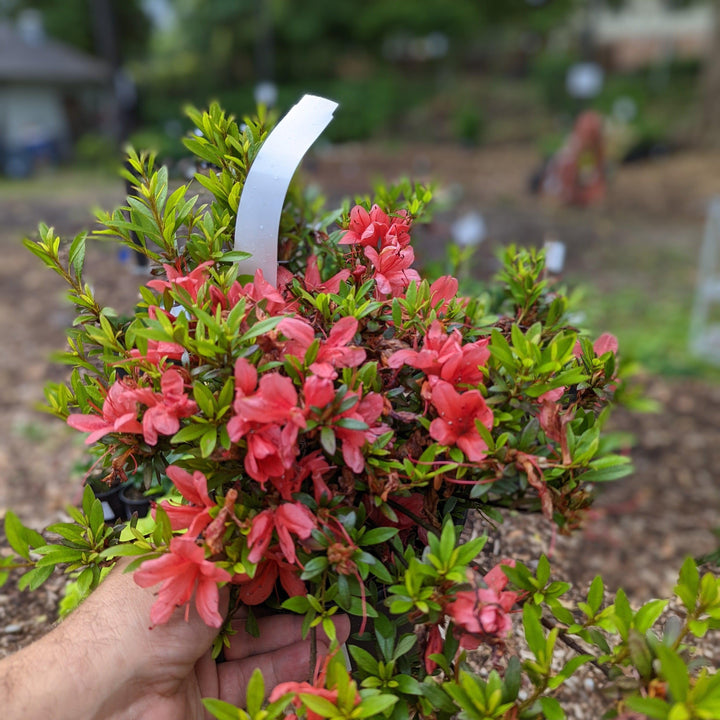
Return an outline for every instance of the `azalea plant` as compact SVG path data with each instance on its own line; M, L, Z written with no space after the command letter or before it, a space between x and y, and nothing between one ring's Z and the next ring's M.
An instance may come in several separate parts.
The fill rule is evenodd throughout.
M109 488L139 474L153 499L151 516L108 524L89 485L80 508L69 508L72 522L54 524L43 537L7 513L5 533L17 556L1 559L2 580L13 567L24 567L21 587L38 588L59 564L75 579L73 602L90 592L119 557L129 556L137 584L160 587L150 619L156 625L194 604L205 623L219 629L216 651L221 654L234 610L262 605L303 615L307 634L322 628L333 643L329 657L314 657L306 682L265 688L259 675L250 683L245 711L208 699L207 708L219 718L276 718L288 713L309 718L564 718L553 692L585 662L595 662L610 675L635 668L636 685L623 693L628 706L658 717L712 717L672 714L674 704L701 709L718 705L717 676L690 674L684 663L688 637L701 634L720 619L720 594L716 580L686 563L677 588L688 614L676 635L652 631L665 606L657 600L634 612L622 594L603 608L603 581L598 577L577 609L560 600L569 586L552 578L546 557L532 570L510 558L490 567L483 559L484 536L460 541L469 512L500 523L509 511L540 513L562 533L575 529L592 501L592 486L624 476L631 466L602 425L623 384L613 336L589 337L569 322L567 295L545 273L543 252L507 247L497 280L478 294L465 296L452 274L425 280L416 269L411 236L432 196L429 188L404 182L331 212L297 184L290 189L280 225L278 282L239 275L237 261L248 255L232 249L235 214L247 173L271 125L266 115L246 119L244 129L215 105L207 112L189 112L200 131L186 145L209 169L194 178L211 195L202 202L189 183L170 190L167 171L146 154L129 153L128 178L135 186L126 206L101 215L90 239L109 238L146 254L153 268L131 317L99 305L83 273L86 234L65 245L46 225L27 247L67 281L77 313L62 361L73 367L68 382L46 386L48 409L85 436L89 452ZM336 645L332 616L341 611L358 619L345 656ZM522 660L503 651L513 622L522 623L532 659ZM578 650L579 655L558 670L552 659L558 641ZM493 648L491 665L479 672L467 660L481 645ZM218 587L231 585L230 617L219 614Z

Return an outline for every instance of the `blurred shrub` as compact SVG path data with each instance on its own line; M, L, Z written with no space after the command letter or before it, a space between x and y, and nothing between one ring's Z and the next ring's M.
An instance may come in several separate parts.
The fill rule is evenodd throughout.
M120 153L116 143L108 136L97 133L86 133L78 139L74 147L74 157L76 164L87 167L114 168L118 165L120 157Z
M486 118L480 109L477 105L465 102L455 110L452 120L454 138L463 143L469 145L477 145L481 143L484 138L486 127Z

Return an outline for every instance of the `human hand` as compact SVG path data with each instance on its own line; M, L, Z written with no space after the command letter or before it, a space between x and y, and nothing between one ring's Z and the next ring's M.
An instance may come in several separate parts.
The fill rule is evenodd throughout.
M237 705L243 704L248 681L256 667L262 671L268 692L279 682L308 679L311 641L301 637L302 617L288 614L259 617L260 637L254 638L244 631L244 620L241 616L232 621L235 631L225 652L225 662L217 664L212 658L210 648L218 630L207 626L192 606L187 619L177 611L166 624L150 627L148 614L155 599L153 590L138 587L130 574L116 567L90 597L49 635L0 664L0 682L11 687L8 720L52 717L58 720L88 718L123 720L150 718L154 720L199 720L208 717L201 701L204 697L218 698ZM23 693L21 685L13 681L38 675L38 668L42 668L42 684L32 686ZM349 634L349 620L341 615L335 622L339 641L343 642ZM318 654L327 653L329 640L321 633L318 638ZM228 593L225 587L221 593L221 612L227 611Z

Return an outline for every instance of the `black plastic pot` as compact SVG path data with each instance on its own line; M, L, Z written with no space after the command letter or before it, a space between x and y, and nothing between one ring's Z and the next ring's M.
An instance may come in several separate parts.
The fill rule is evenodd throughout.
M117 485L106 490L98 491L95 487L91 485L96 498L101 501L105 522L112 523L117 519L125 517L125 505L120 495L123 485Z
M120 487L119 495L123 508L121 517L129 521L135 513L140 518L146 517L150 509L150 500L146 498L143 492L135 487L131 484L126 484Z

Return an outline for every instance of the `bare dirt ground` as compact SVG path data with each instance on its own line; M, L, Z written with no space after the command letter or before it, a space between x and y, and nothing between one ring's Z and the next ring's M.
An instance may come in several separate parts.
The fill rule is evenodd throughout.
M508 242L539 246L550 233L567 243L566 277L611 293L631 282L646 290L649 304L684 302L694 279L708 198L720 192L720 155L696 151L618 169L604 206L585 210L559 208L527 194L527 181L538 160L532 148L502 147L471 149L445 146L399 148L349 146L318 153L305 164L305 173L331 197L368 192L373 179L407 176L438 181L438 194L448 205L421 234L421 258L440 257L453 218L466 210L481 210L489 231L474 272L487 277L496 269L492 248ZM553 546L551 529L541 520L509 522L492 532L495 552L531 562L542 552L552 551L557 576L583 587L601 571L611 592L623 586L634 604L669 595L683 557L712 551L718 542L712 530L720 525L720 448L717 437L720 414L720 386L698 380L645 377L646 393L660 403L660 412L638 416L620 408L612 419L612 427L635 435L632 453L636 470L632 477L602 488L585 528L570 538L558 538ZM63 287L20 243L42 219L68 238L92 224L91 205L110 209L124 199L122 185L105 179L59 175L33 182L32 197L25 187L0 185L0 473L0 517L10 508L37 528L60 515L65 504L78 496L79 479L71 468L81 453L81 441L58 421L34 411L46 380L63 378L64 370L50 363L49 353L62 347L65 327L71 318L62 297ZM52 580L42 593L19 593L11 582L0 590L0 656L17 649L48 630L56 618L56 605L63 583L61 578ZM138 280L110 246L96 245L88 251L88 280L119 309L132 307Z

